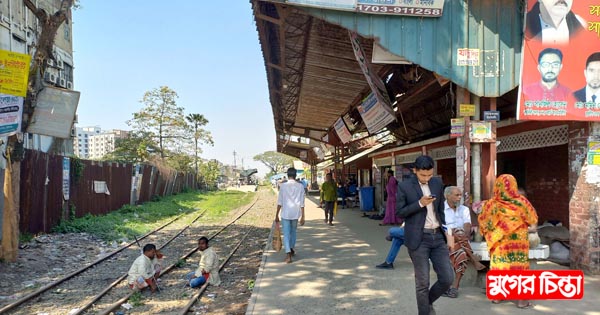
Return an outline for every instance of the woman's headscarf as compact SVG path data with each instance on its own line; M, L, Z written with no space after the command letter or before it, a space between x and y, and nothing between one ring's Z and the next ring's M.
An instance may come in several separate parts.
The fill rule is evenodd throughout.
M526 198L519 194L516 179L511 175L507 174L503 174L496 179L494 189L494 197L484 203L482 213L479 215L478 220L482 233L485 237L489 249L493 249L503 237L508 236L520 229L537 223L537 215L534 208Z

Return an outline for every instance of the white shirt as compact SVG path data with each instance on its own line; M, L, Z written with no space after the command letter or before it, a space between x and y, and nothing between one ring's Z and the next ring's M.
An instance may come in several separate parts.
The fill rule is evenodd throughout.
M218 256L214 250L210 247L203 251L199 251L201 258L199 262L199 266L195 272L195 277L203 277L202 269L209 273L208 283L212 285L218 286L221 282L219 274L219 260Z
M471 218L469 208L463 205L459 205L456 211L450 207L447 201L444 202L445 209L444 209L446 224L445 226L450 229L458 228L463 229L465 223L471 223Z
M439 227L440 225L435 214L433 202L426 206L427 210L426 220L423 228L432 229ZM422 192L424 196L431 196L431 192L429 187L428 184L421 184L420 182L420 185Z
M540 14L539 18L542 31L542 43L546 45L559 44L568 44L570 36L568 27L565 16L560 23L557 28L545 22L544 21ZM586 23L580 16L576 15L577 20L581 23L582 27L585 27Z
M600 91L598 91L594 94L586 84L585 96L586 94L586 102L589 102L600 103ZM595 102L592 98L593 95L596 95Z
M155 265L159 263L157 258L152 259L152 260L143 254L134 261L128 272L128 283L131 284L135 282L140 276L145 279L149 279L154 275L155 271Z
M277 204L281 206L281 219L292 220L296 220L301 218L302 213L301 208L305 207L305 197L304 186L300 183L294 180L290 180L280 186L278 197L278 202Z

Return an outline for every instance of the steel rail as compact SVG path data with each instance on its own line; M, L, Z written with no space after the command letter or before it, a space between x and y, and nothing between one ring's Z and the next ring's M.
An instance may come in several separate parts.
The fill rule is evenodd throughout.
M81 314L90 307L103 296L115 286L128 276L126 272L116 280L104 289L101 293L96 296L90 301L78 309L79 310L70 315L77 315ZM204 209L197 217L181 230L158 248L158 250L162 249L169 244L176 238L189 228L199 219L207 212Z
M136 244L136 241L133 241L103 257L71 273L64 277L46 285L33 292L30 293L22 297L16 301L5 306L0 309L0 314L13 309L18 306L41 294L58 285L68 280L92 267L100 263L135 244ZM141 240L161 230L175 221L181 218L184 215L180 215L165 224L154 230L149 232L138 239Z
M184 308L179 314L182 315L186 315L190 309L196 302L198 298L202 295L208 286L208 282L206 282L200 289L199 291L194 294ZM237 251L241 245L242 244L253 229L249 230L251 231L248 231L227 257L222 263L219 267L219 272L222 271L225 266L229 261L231 258Z
M109 315L110 313L118 308L128 300L131 296L137 292L137 290L133 290L116 302L112 304L105 309L95 315ZM257 203L258 197L254 199L254 200L250 206L230 222L224 226L211 236L210 235L209 240L212 240L224 230L233 224L249 211ZM187 259L189 257L193 254L198 251L198 248L196 247L184 255L179 258L179 260ZM175 263L168 266L168 267L161 271L159 278L163 275L171 271L176 265Z

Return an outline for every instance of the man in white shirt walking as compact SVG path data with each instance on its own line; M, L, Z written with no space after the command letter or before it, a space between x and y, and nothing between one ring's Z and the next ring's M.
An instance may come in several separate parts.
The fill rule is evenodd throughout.
M447 233L450 240L448 243L450 254L450 258L455 274L454 280L450 288L444 295L451 298L457 298L460 281L466 270L468 261L471 260L477 270L481 270L485 268L473 254L469 241L471 233L471 218L469 208L460 204L462 193L458 187L454 186L445 187L444 194L446 200L444 204L445 208L445 216Z
M280 221L279 215L281 211L281 222L283 230L284 238L283 244L286 252L286 256L285 263L292 263L292 258L295 254L296 231L297 229L298 221L301 226L304 225L305 219L304 209L305 203L305 195L304 186L295 180L296 178L297 172L295 168L289 168L287 171L287 175L290 180L281 184L278 196L277 209L275 221L278 225Z

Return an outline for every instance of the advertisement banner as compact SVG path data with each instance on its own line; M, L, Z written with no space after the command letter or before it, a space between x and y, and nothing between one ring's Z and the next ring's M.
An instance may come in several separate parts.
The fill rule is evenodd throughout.
M352 136L351 135L342 118L338 118L335 124L334 123L334 128L338 136L342 142L342 143L346 143L350 142Z
M517 119L522 120L600 121L600 5L582 1L529 1L525 19L525 30L521 79L517 112Z
M453 118L455 119L451 119L451 135L450 133L451 138L453 138L460 137L464 135L465 123L465 119L463 118Z
M470 141L474 143L487 143L496 141L496 134L492 131L492 127L491 122L487 121L470 121Z
M395 118L389 114L377 100L374 94L372 92L357 108L370 134L373 134L382 129L395 120Z
M360 43L360 38L356 32L349 31L350 40L354 51L355 56L370 88L377 102L383 111L386 111L388 115L392 117L394 122L396 120L395 113L391 107L391 102L387 90L383 81L373 69ZM373 131L370 128L368 132L373 133L379 130ZM382 129L385 125L381 127Z
M4 50L0 50L0 93L24 97L26 96L28 81L28 77L31 58L29 55Z
M290 4L294 4L298 5L315 7L329 9L346 10L350 10L354 11L356 8L356 0L286 0L285 2Z
M70 158L67 157L63 157L63 178L62 182L63 192L63 196L64 200L69 200L70 198Z
M444 0L419 0L415 1L399 0L357 0L357 11L363 13L397 15L404 15L424 17L437 17L442 16L442 13L444 4Z
M69 139L78 104L80 93L76 91L50 87L46 87L38 93L35 107L32 119L27 131L28 133L46 135L65 139Z
M12 95L8 95L0 94L0 136L8 136L13 135L21 131L21 127L23 104L23 97L16 96Z

